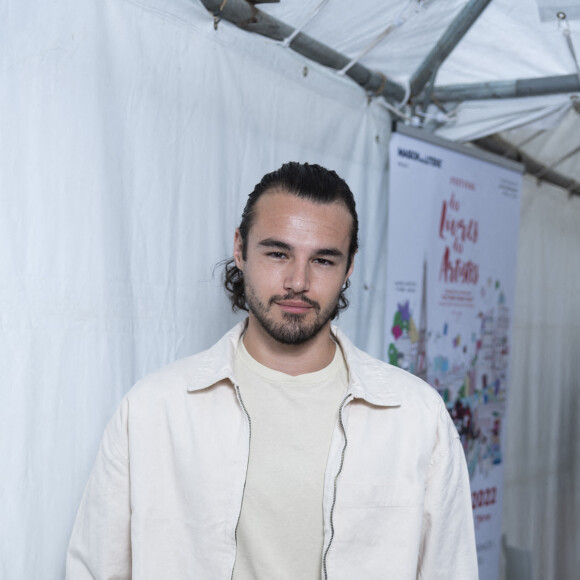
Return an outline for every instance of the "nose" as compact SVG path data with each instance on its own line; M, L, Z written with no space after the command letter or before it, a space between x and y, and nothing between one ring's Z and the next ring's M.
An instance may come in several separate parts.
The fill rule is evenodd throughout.
M294 292L295 293L302 293L309 290L309 276L308 263L295 260L288 263L284 284L285 290Z

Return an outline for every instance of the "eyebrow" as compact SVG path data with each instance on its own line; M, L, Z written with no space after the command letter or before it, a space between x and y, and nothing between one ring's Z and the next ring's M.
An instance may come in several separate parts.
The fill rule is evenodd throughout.
M282 241L271 238L266 238L268 239L261 240L258 244L259 247L272 248L282 249L288 251L292 251L292 246Z
M293 247L289 244L280 240L272 238L267 238L258 242L258 247L270 248L274 248L283 250L288 251L292 251ZM344 256L343 252L336 248L322 248L315 251L313 255L320 256L327 256L342 257Z

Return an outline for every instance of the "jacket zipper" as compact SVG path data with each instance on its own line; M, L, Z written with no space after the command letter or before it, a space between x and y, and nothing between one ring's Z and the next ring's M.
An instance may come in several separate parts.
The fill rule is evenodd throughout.
M336 501L337 483L338 479L343 467L346 448L348 442L343 420L343 411L346 404L351 398L353 398L351 394L348 394L342 402L339 411L339 424L344 438L344 442L341 454L341 458L339 468L334 478L333 499L331 507L329 520L331 531L330 539L323 556L323 565L324 579L328 580L327 565L327 556L329 551L335 534L333 518Z
M237 534L241 513L243 501L247 479L247 474L249 462L250 449L251 437L251 420L246 408L243 402L239 388L237 384L234 385L236 391L239 402L246 417L248 421L249 432L248 443L248 457L246 467L246 471L242 493L242 498L240 503L240 507L236 524L235 529L236 556L234 559L234 564L232 568L231 579L232 580L234 575L235 563L237 555Z

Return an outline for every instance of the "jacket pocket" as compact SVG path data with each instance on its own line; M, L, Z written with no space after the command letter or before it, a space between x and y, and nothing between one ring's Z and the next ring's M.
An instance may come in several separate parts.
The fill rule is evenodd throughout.
M418 562L423 510L423 490L421 485L404 482L371 483L338 482L337 497L334 521L335 536L328 560L329 578L336 580L349 580L353 578L361 578L365 580L383 580L387 578L399 580L415 580Z

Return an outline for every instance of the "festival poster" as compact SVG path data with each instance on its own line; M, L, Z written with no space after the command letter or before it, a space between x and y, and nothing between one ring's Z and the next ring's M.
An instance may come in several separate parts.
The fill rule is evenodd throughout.
M423 378L441 394L457 428L466 456L471 484L480 576L480 580L498 580L499 568L505 427L512 325L514 310L516 262L522 174L517 168L504 166L447 147L400 133L393 133L390 148L387 287L387 318L385 326L385 360Z

